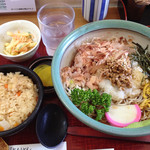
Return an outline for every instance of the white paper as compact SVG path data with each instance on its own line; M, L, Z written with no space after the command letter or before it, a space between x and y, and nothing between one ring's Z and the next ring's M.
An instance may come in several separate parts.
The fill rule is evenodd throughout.
M55 148L51 149L49 149L45 147L41 144L39 143L35 144L31 144L17 145L11 145L9 146L9 150L67 150L67 146L66 142L62 142L60 145Z
M0 13L8 13L8 12L10 13L13 12L11 13L16 12L32 12L36 11L36 9L35 0L0 0Z

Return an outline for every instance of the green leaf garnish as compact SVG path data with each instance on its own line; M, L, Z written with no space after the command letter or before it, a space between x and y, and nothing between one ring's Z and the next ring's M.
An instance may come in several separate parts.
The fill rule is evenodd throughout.
M97 114L96 115L94 119L99 120L101 120L104 116L106 114L104 113L109 111L109 108L111 104L111 95L110 95L106 93L104 93L100 95L100 93L96 90L94 89L92 92L89 88L89 90L85 90L76 88L71 91L71 99L74 104L84 113L87 115Z

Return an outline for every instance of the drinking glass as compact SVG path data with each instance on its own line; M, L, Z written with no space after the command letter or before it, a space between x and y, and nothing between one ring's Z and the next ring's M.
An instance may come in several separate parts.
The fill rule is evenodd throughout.
M55 51L62 40L62 39L72 31L73 31L74 27L74 23L75 13L72 7L69 5L65 3L48 3L46 4L40 8L37 14L37 16L42 37L42 40L46 48L47 54L51 56L53 56Z

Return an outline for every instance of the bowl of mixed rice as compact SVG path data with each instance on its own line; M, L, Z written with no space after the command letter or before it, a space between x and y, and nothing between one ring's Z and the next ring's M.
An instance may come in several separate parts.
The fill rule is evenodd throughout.
M6 65L1 65L0 68L0 136L9 136L18 132L24 128L33 120L37 113L39 109L42 102L43 96L43 87L41 81L37 75L31 70L23 66L15 64L10 64Z

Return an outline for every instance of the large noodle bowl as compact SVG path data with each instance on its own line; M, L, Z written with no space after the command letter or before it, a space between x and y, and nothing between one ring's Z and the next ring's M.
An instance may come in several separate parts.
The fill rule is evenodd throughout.
M149 82L143 70L139 65L138 62L134 61L129 57L130 53L135 52L135 46L132 39L127 39L124 37L114 37L110 39L100 38L95 37L91 41L83 43L77 48L75 56L72 62L71 66L68 66L61 69L61 76L64 87L68 95L70 96L71 90L75 88L78 88L86 90L89 89L94 90L92 89L97 89L100 93L103 92L110 94L112 97L112 104L121 104L125 105L134 104L138 104L142 111L142 115L141 120L144 120L150 118L150 109L143 107L143 100L142 93L144 85ZM104 121L106 121L105 119L104 117Z

